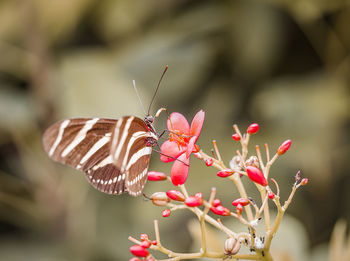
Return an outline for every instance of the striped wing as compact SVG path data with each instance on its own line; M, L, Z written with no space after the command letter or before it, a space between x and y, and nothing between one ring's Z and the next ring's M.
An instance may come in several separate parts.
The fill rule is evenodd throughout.
M46 130L43 140L45 150L52 159L58 162L68 165L85 172L88 180L95 188L105 193L112 194L120 194L126 191L135 196L139 195L146 181L146 174L148 169L151 147L146 146L147 138L155 136L154 134L149 132L144 122L138 118L127 116L116 120L93 118L95 119L71 119L58 122Z
M118 122L114 131L112 139L111 152L112 161L115 162L116 166L120 166L121 172L125 174L126 183L125 188L131 195L136 196L140 195L147 179L146 175L148 170L150 157L153 148L147 144L150 139L156 140L159 138L148 129L143 120L135 117L125 117L120 121Z

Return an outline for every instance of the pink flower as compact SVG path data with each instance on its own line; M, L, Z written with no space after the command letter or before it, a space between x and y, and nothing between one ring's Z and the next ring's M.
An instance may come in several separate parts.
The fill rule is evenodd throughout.
M162 144L161 149L161 160L166 163L174 161L171 171L171 177L172 183L176 186L184 184L187 178L189 169L189 162L191 153L198 151L198 146L195 144L200 134L203 125L205 114L203 110L200 110L194 117L191 123L191 127L183 115L177 112L171 113L167 122L167 127L170 133L169 135L169 139Z

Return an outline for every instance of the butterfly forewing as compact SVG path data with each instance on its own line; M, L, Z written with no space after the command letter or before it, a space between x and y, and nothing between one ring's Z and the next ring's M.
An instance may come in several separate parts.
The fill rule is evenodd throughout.
M77 169L84 171L88 180L96 189L109 194L119 194L127 191L132 195L136 196L140 194L146 181L146 174L148 169L151 150L147 143L148 139L153 139L157 140L157 136L146 126L145 122L138 118L130 116L126 116L116 120L92 118L94 119L72 119L60 121L53 125L45 132L43 140L44 147L49 156L56 161L69 165Z
M79 118L75 119L68 119L56 123L46 130L43 139L44 147L49 156L56 161L73 167L78 169L85 170L89 168L102 158L108 156L110 151L110 143L112 132L117 121L113 120L93 118Z

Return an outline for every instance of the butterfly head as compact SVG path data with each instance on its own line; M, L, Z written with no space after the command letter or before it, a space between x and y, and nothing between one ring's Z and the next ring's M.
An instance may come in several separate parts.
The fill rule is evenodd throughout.
M144 121L147 125L153 124L154 120L154 117L150 115L146 115L148 116L145 116Z
M148 129L151 133L156 134L156 130L155 132L153 125L154 119L154 117L150 115L146 115L148 116L145 116L144 121L145 124Z

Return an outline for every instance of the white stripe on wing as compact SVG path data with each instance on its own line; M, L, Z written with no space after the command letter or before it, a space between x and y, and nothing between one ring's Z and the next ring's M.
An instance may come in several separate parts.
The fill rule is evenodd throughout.
M99 119L100 118L94 118L94 119L87 121L84 126L79 132L73 140L65 149L62 153L61 156L64 157L68 155L78 144L85 139L87 133Z
M121 138L119 143L115 145L117 146L117 147L113 156L113 157L115 160L118 159L118 158L123 147L126 139L128 135L130 126L132 121L135 118L131 116L127 121L123 130ZM119 133L119 130L118 131Z
M99 163L92 168L93 171L97 170L97 169L105 166L109 164L113 163L112 156L110 155L108 156Z
M111 146L111 149L115 148L117 146L117 142L119 139L120 128L124 120L124 118L119 118L114 130L113 138Z
M110 137L108 136L104 136L93 145L90 149L84 156L81 160L79 164L83 164L94 154L107 143L110 141Z
M126 168L128 171L131 167L131 165L132 165L138 161L142 156L146 155L150 155L152 151L152 147L144 147L139 150L131 156L130 160L127 165Z
M122 172L129 169L130 165L127 161L129 157L129 155L131 148L136 140L140 138L145 138L149 137L149 132L141 131L137 132L135 132L130 139L127 148L126 153L125 153L121 168Z
M49 156L51 157L55 151L61 140L65 129L68 125L70 121L71 120L64 120L61 124L59 128L58 134L56 139L51 148L49 152Z

